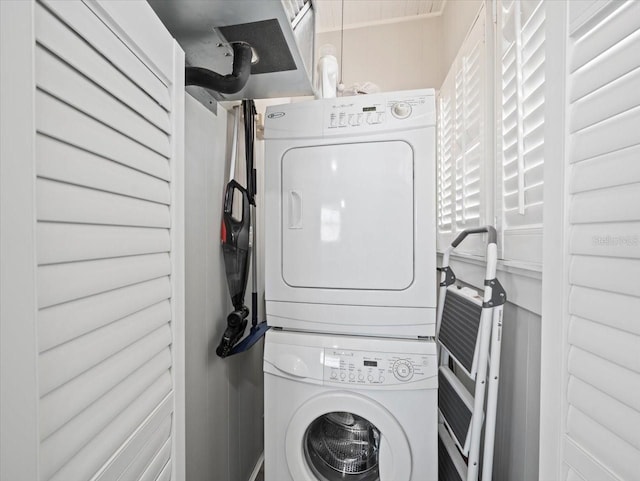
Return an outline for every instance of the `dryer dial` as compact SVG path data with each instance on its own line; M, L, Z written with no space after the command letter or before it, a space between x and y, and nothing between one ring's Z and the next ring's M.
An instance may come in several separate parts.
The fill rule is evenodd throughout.
M392 108L392 113L396 118L400 119L404 119L410 116L412 112L412 108L410 104L406 102L399 102L394 104Z

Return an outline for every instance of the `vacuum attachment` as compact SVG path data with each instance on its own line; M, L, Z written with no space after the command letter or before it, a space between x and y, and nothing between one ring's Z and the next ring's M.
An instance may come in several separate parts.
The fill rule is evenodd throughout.
M229 355L233 347L242 337L246 328L249 309L244 304L250 261L250 228L251 222L249 192L236 181L232 179L227 185L225 192L221 237L226 276L234 311L227 316L227 326L216 352L221 358ZM239 198L242 202L240 209L241 218L234 217L234 200ZM240 197L236 197L236 192L240 193Z

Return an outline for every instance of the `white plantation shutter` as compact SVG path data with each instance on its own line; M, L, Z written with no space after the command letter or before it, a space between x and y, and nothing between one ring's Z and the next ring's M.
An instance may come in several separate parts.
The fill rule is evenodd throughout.
M180 273L175 271L180 251L176 197L180 179L175 178L178 167L181 88L174 88L182 72L181 58L168 34L159 40L168 46L163 60L171 69L163 79L109 25L108 8L135 8L125 13L135 16L141 9L123 4L100 9L100 4L64 1L35 3L35 117L37 290L38 308L37 320L39 396L39 480L168 480L172 474L173 437L176 430L174 406L176 348L174 344L179 318ZM138 18L138 29L157 19L150 17ZM142 11L153 14L146 4Z
M640 3L636 1L595 2L568 2L570 24L568 50L568 174L569 180L567 233L569 237L568 269L568 311L564 321L567 334L564 350L567 361L563 391L563 458L567 480L637 480L640 455L640 326L638 319L640 307L640 120Z
M503 240L503 258L513 260L541 263L542 253L542 230L544 143L545 36L544 29L545 23L544 2L540 0L512 0L500 2L498 17L498 43L500 79L498 93L501 107L498 129L498 157L501 164L499 171L501 187L498 203L502 212L501 221Z
M451 82L450 75L440 89L438 100L438 151L437 174L437 222L439 241L442 236L452 232L454 203L453 182L453 135L454 125L452 109L454 91Z
M484 187L487 165L485 156L486 76L486 53L484 8L483 8L462 46L439 92L438 109L439 130L438 141L438 247L441 251L452 241L456 234L465 229L476 227L484 223L487 215L487 193ZM458 250L472 253L483 254L480 243L475 244L477 239L470 238Z

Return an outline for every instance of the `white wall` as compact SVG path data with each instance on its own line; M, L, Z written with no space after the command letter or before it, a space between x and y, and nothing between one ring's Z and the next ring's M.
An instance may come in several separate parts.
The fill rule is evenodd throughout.
M220 229L223 189L227 181L228 145L229 131L232 125L224 108L219 105L216 116L190 96L186 95L185 115L186 119L185 165L186 185L186 369L187 481L246 481L263 448L262 344L256 345L250 352L224 359L217 357L215 351L226 325L226 316L231 309L220 244Z
M442 33L441 46L442 50L440 58L441 62L440 67L443 73L443 80L454 60L468 32L482 5L483 0L447 0L442 14L439 18Z
M388 91L434 87L439 87L444 77L442 69L442 44L441 23L439 16L367 27L348 29L344 31L343 81L346 87L356 83L372 82L378 85L382 91ZM318 49L324 44L329 43L335 46L339 64L340 60L340 31L319 33L315 42Z

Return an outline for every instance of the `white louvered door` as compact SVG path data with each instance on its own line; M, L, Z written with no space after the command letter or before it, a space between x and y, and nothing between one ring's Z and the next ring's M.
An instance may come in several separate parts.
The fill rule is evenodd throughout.
M500 83L496 90L499 96L498 157L501 166L498 170L500 184L498 204L501 215L503 259L536 263L542 263L542 224L544 160L544 129L545 47L545 5L543 1L508 0L499 2L498 21L498 58Z
M107 481L183 479L181 456L184 424L182 401L183 369L183 272L182 156L184 84L184 55L145 2L43 1L31 3L34 25L35 178L35 247L37 374L39 444L36 451L39 481Z
M640 64L640 3L636 1L569 2L567 119L569 136L567 140L568 210L568 311L564 320L567 335L564 345L567 365L563 384L563 478L570 480L599 481L619 480L634 481L639 479L640 441L640 283Z
M438 100L438 121L439 125L438 140L437 185L438 207L437 215L438 237L438 249L443 250L460 231L485 224L488 213L487 191L485 187L487 173L485 129L486 114L486 66L485 11L483 7L462 46L440 90ZM458 249L466 253L482 254L482 239L470 239Z

